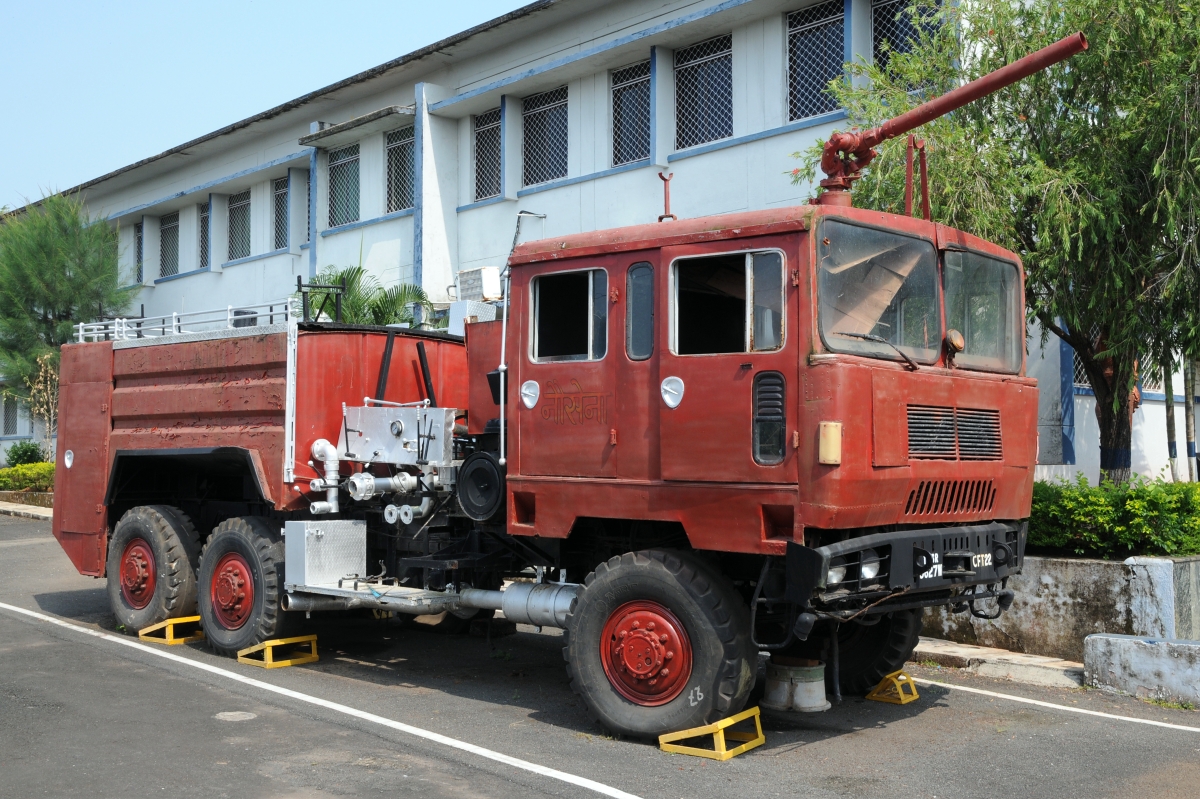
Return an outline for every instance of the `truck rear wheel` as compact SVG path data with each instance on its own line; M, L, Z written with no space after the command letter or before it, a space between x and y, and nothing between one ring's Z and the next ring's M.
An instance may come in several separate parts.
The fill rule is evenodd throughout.
M284 635L283 627L287 614L281 609L280 602L284 592L284 545L277 526L258 517L235 517L218 524L206 543L200 561L199 606L203 629L211 648L218 653L232 656L242 649Z
M749 610L729 582L689 553L650 550L616 556L590 574L568 619L564 655L573 690L582 698L593 718L613 732L643 738L714 722L741 709L754 685L756 656L749 634Z
M189 615L195 611L197 593L196 578L200 547L196 530L187 515L171 506L140 506L127 511L117 524L109 544L106 568L108 596L117 624L131 633L168 619Z

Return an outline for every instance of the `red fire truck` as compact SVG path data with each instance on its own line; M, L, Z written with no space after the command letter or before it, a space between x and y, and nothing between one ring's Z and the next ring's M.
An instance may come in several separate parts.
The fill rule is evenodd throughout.
M1078 35L871 131L837 135L827 147L825 193L810 205L622 228L535 241L515 247L508 264L503 319L467 325L465 339L435 332L347 325L289 302L173 317L80 324L77 344L63 347L54 534L81 573L106 578L113 612L127 631L198 611L209 645L226 655L277 636L312 612L372 608L411 616L440 614L447 627L500 610L513 622L564 628L564 653L572 684L596 719L613 731L642 737L703 724L741 709L753 687L760 650L826 660L830 690L862 693L905 662L916 643L922 609L937 605L994 618L1014 600L1006 579L1021 569L1036 454L1037 388L1024 372L1023 274L1016 254L928 219L855 209L846 190L879 142L1087 46Z

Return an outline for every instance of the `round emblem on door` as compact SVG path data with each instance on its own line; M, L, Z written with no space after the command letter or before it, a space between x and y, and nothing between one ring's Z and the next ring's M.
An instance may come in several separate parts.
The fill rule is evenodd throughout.
M530 380L524 382L520 388L520 395L522 402L527 409L532 409L538 402L540 395L540 386L536 381Z
M676 408L682 400L684 393L685 386L681 378L674 376L668 376L662 382L660 386L660 393L665 404L670 408Z

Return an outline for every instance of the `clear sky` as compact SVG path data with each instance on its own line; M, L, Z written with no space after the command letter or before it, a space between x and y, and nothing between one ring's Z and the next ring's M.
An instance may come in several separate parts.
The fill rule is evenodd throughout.
M325 1L207 0L201 3L130 0L120 3L0 0L0 206L17 207L50 191L66 189L412 51L526 4L531 0L444 0L437 2L362 0Z

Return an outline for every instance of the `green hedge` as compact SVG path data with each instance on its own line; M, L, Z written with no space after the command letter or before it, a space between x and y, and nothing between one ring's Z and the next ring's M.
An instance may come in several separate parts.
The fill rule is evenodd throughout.
M0 469L0 491L14 491L27 490L41 492L53 491L54 483L54 471L55 467L53 463L42 462L18 465L8 468Z
M1200 555L1200 483L1177 483L1137 478L1124 485L1116 485L1107 481L1098 486L1091 485L1081 474L1076 481L1036 482L1034 486L1028 545L1033 553L1081 555L1111 559L1123 559L1132 555L1178 556Z

